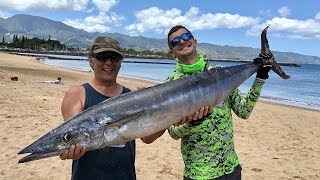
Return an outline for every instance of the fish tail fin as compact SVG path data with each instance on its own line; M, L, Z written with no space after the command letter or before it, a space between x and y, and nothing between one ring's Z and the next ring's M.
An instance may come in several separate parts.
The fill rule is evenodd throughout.
M274 57L271 52L269 46L267 36L267 31L269 27L268 25L262 32L261 35L261 53L259 56L263 61L259 63L262 64L263 67L268 66L276 73L281 77L284 79L289 79L290 77L290 75L287 75L281 68L279 64L275 61Z
M208 57L206 64L205 65L205 69L203 70L208 71L209 69L210 63L210 59ZM207 55L204 55L204 59L206 56Z

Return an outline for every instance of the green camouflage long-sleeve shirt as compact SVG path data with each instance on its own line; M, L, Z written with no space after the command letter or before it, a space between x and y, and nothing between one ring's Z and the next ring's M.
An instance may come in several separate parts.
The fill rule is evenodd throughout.
M249 118L251 112L257 101L261 91L264 80L256 78L250 90L247 95L243 95L238 89L232 92L224 102L222 108L213 108L211 115L204 120L199 126L193 126L188 123L178 126L172 126L167 129L172 138L177 140L181 138L181 151L185 165L184 176L193 179L213 179L233 172L234 168L240 163L234 148L233 127L231 108L237 116L244 119ZM187 75L175 69L169 76L166 81L167 82L180 78ZM210 69L217 67L210 66Z

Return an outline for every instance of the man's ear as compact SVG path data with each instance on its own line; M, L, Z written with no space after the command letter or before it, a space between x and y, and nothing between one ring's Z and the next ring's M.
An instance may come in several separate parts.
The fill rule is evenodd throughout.
M94 68L93 63L91 58L89 61L90 68L91 67L93 70Z

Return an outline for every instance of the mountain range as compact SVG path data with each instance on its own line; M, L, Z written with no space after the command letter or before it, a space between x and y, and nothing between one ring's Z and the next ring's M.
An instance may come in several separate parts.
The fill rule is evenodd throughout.
M0 37L4 37L7 43L8 42L12 41L13 35L42 38L47 40L49 36L53 39L58 40L64 44L73 46L90 47L93 40L98 36L108 36L117 40L123 48L131 48L138 50L162 51L167 52L168 50L166 39L149 38L141 36L131 36L118 33L90 33L67 25L61 22L52 20L42 17L23 14L18 14L6 19L0 17ZM260 52L259 48L224 46L217 45L206 43L198 43L198 51L206 55L207 58L214 59L224 59L247 60L255 58ZM276 57L278 62L302 64L320 64L320 57L306 55L290 52L281 52L273 51L274 56Z

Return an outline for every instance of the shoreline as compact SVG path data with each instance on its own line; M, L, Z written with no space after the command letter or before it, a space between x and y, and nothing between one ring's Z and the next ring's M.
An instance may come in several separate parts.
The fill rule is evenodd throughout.
M24 156L16 153L64 121L60 111L61 103L65 93L71 86L78 85L91 80L93 73L52 66L38 63L35 58L5 54L0 52L0 122L0 140L2 145L0 149L0 179L38 179L51 180L70 179L71 165L71 160L62 161L59 157L53 157L22 164L18 164L18 160ZM242 178L248 180L264 180L319 179L320 173L320 112L270 103L258 101L248 120L241 119L233 114L234 134L234 141L236 149L242 168ZM137 179L142 180L156 179L163 180L182 180L184 167L180 151L180 140L173 140L167 132L152 144L145 144L140 139L136 139L136 159L135 163ZM119 77L119 83L133 90L151 86L150 82ZM36 83L39 81L54 80L60 76L64 84L60 85ZM11 81L10 76L17 76L19 81Z
M260 96L258 101L260 101L266 103L276 104L285 106L295 108L304 109L314 111L320 111L320 105L314 104L310 104L294 101L286 99L276 98L264 96Z

